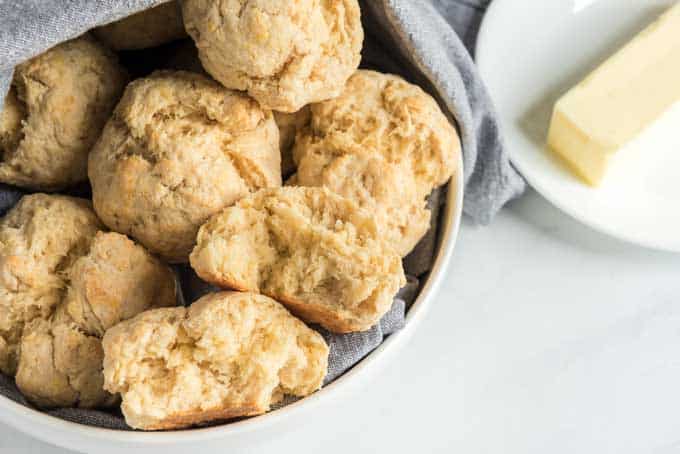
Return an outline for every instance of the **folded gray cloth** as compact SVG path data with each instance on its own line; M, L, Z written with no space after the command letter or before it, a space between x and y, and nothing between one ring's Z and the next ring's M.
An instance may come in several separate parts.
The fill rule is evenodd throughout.
M479 223L488 223L499 208L524 190L524 183L507 159L491 103L469 55L459 36L469 47L473 44L482 14L487 2L470 0L367 0L361 3L366 34L362 66L399 74L423 87L435 96L457 125L461 134L465 164L466 193L464 211ZM95 26L110 22L159 3L159 0L24 0L20 2L0 2L0 102L8 90L14 66L60 42L77 36ZM319 329L331 347L327 383L335 379L373 350L389 335L403 326L406 311L417 295L419 288L419 278L425 278L431 267L437 244L437 209L444 198L440 192L435 192L430 200L433 216L432 230L403 262L409 276L407 285L396 298L392 308L377 325L367 332L338 335ZM64 419L90 425L114 429L128 429L120 414L78 409L58 409L47 412ZM198 279L186 267L178 267L185 301L189 303L212 288ZM0 185L0 216L17 201L24 191ZM0 375L0 394L26 405L31 406L17 390L12 379ZM75 189L77 195L87 194L88 188Z

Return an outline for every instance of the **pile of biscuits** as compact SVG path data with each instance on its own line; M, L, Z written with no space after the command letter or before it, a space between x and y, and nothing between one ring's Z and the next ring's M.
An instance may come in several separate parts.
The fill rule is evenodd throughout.
M358 0L264 0L260 1L184 0L181 4L169 2L61 44L17 67L0 119L0 181L36 192L25 196L0 221L0 372L12 376L27 399L38 407L121 408L130 427L147 430L166 429L264 413L285 396L305 396L320 388L327 371L329 349L321 335L306 322L341 334L369 329L380 320L405 282L402 260L430 228L426 197L455 173L460 151L458 135L431 95L396 76L359 69L363 36ZM178 46L173 66L131 81L116 52L148 48L187 36L196 44ZM203 280L224 289L183 308L172 264L188 263ZM58 193L89 180L92 201Z

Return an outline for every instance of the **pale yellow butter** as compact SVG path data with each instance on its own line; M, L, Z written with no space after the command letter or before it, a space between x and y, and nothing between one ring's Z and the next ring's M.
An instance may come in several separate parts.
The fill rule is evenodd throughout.
M591 185L600 185L612 161L621 149L667 112L680 100L680 3L678 3L605 62L585 79L559 99L555 106L548 136L548 146L564 159L576 173ZM680 134L680 124L672 131L668 134Z

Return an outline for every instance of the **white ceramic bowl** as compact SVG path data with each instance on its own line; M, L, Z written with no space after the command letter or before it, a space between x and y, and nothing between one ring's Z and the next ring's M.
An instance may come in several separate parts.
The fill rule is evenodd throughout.
M85 453L125 453L163 454L186 453L188 449L233 449L244 448L258 440L270 437L282 432L296 421L310 416L310 412L320 404L326 404L347 396L349 392L379 370L405 343L413 333L430 305L444 277L456 241L462 213L463 189L463 164L461 158L458 172L452 177L444 210L441 214L441 234L438 252L430 274L421 291L407 314L405 327L389 337L375 350L349 371L316 393L278 410L259 416L214 427L177 431L157 432L142 432L120 431L91 427L66 421L18 404L0 395L0 421L36 438L61 447Z

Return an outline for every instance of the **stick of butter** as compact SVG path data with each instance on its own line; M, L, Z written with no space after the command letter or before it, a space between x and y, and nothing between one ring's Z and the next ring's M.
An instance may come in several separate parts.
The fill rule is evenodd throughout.
M559 99L554 108L548 138L548 146L568 163L573 171L591 185L596 186L600 184L613 160L625 146L663 116L676 103L680 102L680 3L678 3L605 62L585 79ZM680 123L671 133L680 134Z

